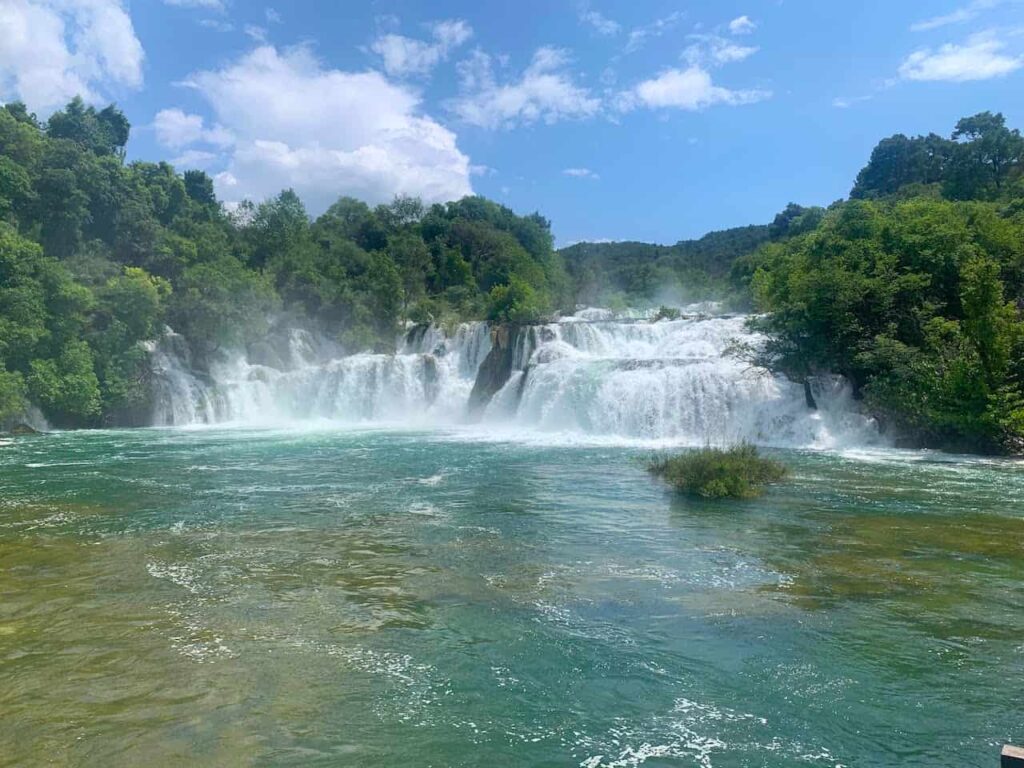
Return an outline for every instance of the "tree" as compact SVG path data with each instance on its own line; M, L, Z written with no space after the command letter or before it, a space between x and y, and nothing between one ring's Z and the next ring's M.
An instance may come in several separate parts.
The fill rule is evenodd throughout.
M1001 113L984 112L958 121L952 137L956 144L949 176L945 188L946 195L953 199L973 199L999 196L1010 170L1024 162L1024 139L1017 130L1009 130Z
M49 118L46 129L49 136L73 141L85 149L99 155L111 154L123 157L125 146L129 137L130 125L122 112L112 105L98 112L91 106L86 106L81 97L75 97L63 110L56 112Z
M203 170L186 170L183 175L184 186L188 198L203 206L211 206L215 207L217 203L212 180Z

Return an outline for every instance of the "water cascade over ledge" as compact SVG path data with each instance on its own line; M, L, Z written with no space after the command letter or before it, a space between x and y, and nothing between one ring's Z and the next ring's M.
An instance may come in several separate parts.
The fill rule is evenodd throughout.
M744 440L762 444L822 448L863 444L878 439L874 424L859 412L846 383L838 377L818 377L807 383L792 381L731 357L726 350L736 341L757 345L763 340L746 328L747 317L694 313L669 321L616 315L606 310L589 309L545 325L491 327L481 322L462 324L449 333L437 327L415 326L400 339L397 354L347 354L306 332L292 329L280 343L224 356L201 373L194 369L184 340L170 333L152 351L155 426L230 423L262 425L318 420L355 424L378 423L429 427L472 423L495 429L674 441L689 445L724 444Z

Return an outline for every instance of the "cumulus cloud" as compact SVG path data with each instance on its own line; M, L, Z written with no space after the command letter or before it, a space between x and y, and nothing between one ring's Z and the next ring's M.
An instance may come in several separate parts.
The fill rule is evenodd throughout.
M306 46L282 51L268 45L256 49L220 69L195 73L185 82L208 101L218 121L236 139L225 170L214 178L220 195L228 201L266 198L287 187L295 188L314 215L322 211L341 195L350 195L374 203L387 201L397 194L420 196L428 203L445 201L471 194L469 158L458 149L455 134L421 112L416 92L388 81L381 73L371 71L355 73L324 68Z
M153 126L158 140L163 146L176 150L189 145L203 143L223 148L232 145L235 139L228 130L217 124L209 128L205 128L204 119L201 115L185 113L178 108L159 111L154 119Z
M89 101L103 100L113 88L134 88L141 85L144 53L126 9L120 0L3 0L0 10L0 97L23 100L32 110L45 115L78 95Z
M201 150L191 149L185 151L170 162L179 169L204 169L208 167L218 159L218 155L212 152Z
M1007 75L1024 66L1024 56L1005 54L1006 44L988 32L970 37L963 45L946 44L936 49L926 48L911 53L900 66L899 75L902 79L918 81L939 81L960 82L989 79Z
M762 90L732 90L714 84L711 74L700 66L693 65L685 69L674 68L666 69L654 78L643 81L629 91L620 95L618 105L621 110L626 111L640 107L653 108L674 108L695 111L719 104L733 106L754 103L769 98L772 93Z
M458 66L463 95L449 103L450 108L462 121L485 128L508 128L520 124L530 124L540 121L553 123L566 119L579 119L595 115L600 110L601 100L592 95L589 90L577 84L568 69L569 59L564 50L544 46L536 51L530 64L518 78L500 84L494 76L492 57L478 50Z
M472 29L466 21L457 19L437 22L429 26L432 38L429 42L394 34L386 34L379 37L372 43L371 50L381 57L384 69L390 75L400 77L413 75L422 76L430 73L438 64L447 59L452 51L465 43L472 35Z
M563 174L572 177L593 180L600 180L600 175L588 168L582 167L577 168L567 168L563 170Z
M758 89L733 90L715 83L710 71L728 64L742 61L757 52L758 48L753 46L743 46L714 34L690 35L691 44L685 48L681 57L687 66L666 68L654 77L644 80L617 96L615 106L623 112L639 108L664 109L670 108L696 111L717 105L739 106L765 100L772 95L770 91Z
M732 34L737 35L750 34L755 30L757 25L747 15L743 15L732 20L728 25L729 30Z

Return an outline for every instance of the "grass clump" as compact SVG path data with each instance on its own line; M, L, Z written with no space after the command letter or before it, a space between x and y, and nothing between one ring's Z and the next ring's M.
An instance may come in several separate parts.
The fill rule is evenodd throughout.
M653 318L652 322L657 322L664 320L674 321L680 319L682 314L680 309L679 309L663 305L662 304Z
M748 499L760 496L765 485L778 482L787 477L788 471L784 464L761 456L755 446L745 443L725 449L707 447L676 456L658 459L651 462L647 469L679 490L702 498L725 498Z

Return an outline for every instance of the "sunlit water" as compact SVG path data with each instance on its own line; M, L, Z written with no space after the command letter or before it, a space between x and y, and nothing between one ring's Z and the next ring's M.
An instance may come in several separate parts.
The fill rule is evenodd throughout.
M643 471L641 448L482 438L477 432L158 430L61 434L15 440L0 447L0 765L660 766L993 766L1001 743L1024 736L1024 469L1013 463L880 451L847 455L783 451L795 477L759 501L712 503L677 498Z

